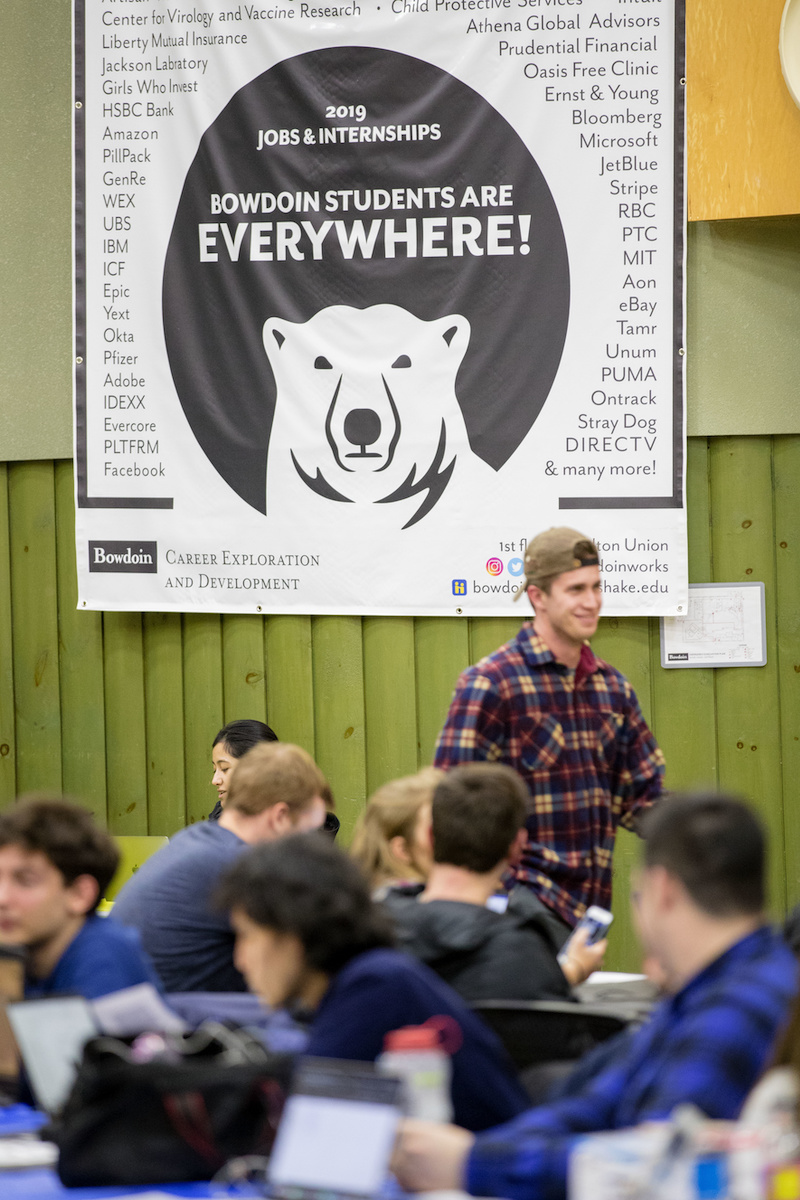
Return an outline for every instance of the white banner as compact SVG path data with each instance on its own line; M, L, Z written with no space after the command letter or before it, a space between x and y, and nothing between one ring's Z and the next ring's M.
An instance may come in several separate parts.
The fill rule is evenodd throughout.
M490 615L511 613L526 540L554 523L574 526L600 543L607 614L678 614L687 607L683 393L683 16L681 0L227 0L75 0L75 219L77 556L81 607L116 610Z

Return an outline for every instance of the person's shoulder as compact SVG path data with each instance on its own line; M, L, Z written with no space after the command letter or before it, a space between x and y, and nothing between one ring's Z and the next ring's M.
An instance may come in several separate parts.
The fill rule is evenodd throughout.
M396 921L401 947L438 971L446 964L451 967L477 953L496 936L502 917L482 905L455 900L438 899L416 905L415 910L398 913ZM448 970L443 970L444 977L449 978Z
M768 925L763 925L734 946L734 961L730 973L743 978L749 978L761 985L773 986L783 990L787 988L796 989L798 977L798 959L779 932Z
M90 999L143 982L158 983L142 950L137 930L116 923L113 919L91 914L65 951L46 985L45 991L50 994L66 991L78 992Z
M387 886L377 900L395 921L414 919L424 906L419 904L418 897L424 889L424 883L409 885Z
M233 856L243 849L244 845L239 837L215 821L203 821L188 826L178 831L164 848L147 861L170 870L177 861L184 864L193 860L217 859Z
M545 917L539 912L526 912L508 908L507 912L490 914L496 919L490 930L489 948L492 956L498 963L514 964L521 979L524 972L519 964L524 964L526 970L536 973L544 971L550 977L550 983L560 993L569 994L569 988L557 960L557 950ZM524 998L520 992L519 998Z
M169 842L144 862L138 871L126 881L116 898L112 912L117 919L125 923L138 924L158 906L174 903L200 903L220 874L244 849L244 843L228 830L220 829L216 822L202 822L187 827L177 832ZM207 885L204 889L201 880Z
M218 821L208 819L189 824L175 833L171 838L169 844L181 846L212 844L233 839L240 840L230 831L220 825Z
M634 687L624 673L605 660L595 656L595 665L587 680L587 684L616 705L621 705L627 710L637 709L639 704Z
M371 989L385 989L395 998L404 993L435 998L438 1003L450 1006L453 999L460 1007L461 1001L441 980L436 973L412 956L396 948L378 948L363 952L352 959L338 972L335 982L337 990L352 988L365 995Z
M94 913L88 916L74 942L77 951L96 953L104 952L141 954L141 947L138 931L115 920L110 915L106 917Z
M542 661L552 659L546 649L544 655L538 652L536 644L537 639L531 622L525 622L515 636L463 671L459 679L459 684L463 689L470 686L487 689L501 687L510 679L523 675L527 676L540 665L540 657Z
M357 954L346 963L337 974L336 981L341 984L355 982L371 978L396 978L409 977L415 974L416 962L403 952L392 947L380 947Z
M96 912L91 912L85 919L81 928L76 936L76 940L80 940L88 942L118 941L126 941L131 931L128 927L120 925L109 916L104 916Z
M629 681L622 671L612 665L612 664L596 655L594 655L594 669L593 674L597 675L602 679L613 684L620 689L632 693L633 689Z
M784 941L771 927L764 925L744 937L730 947L687 985L685 1009L687 1014L705 1012L718 1021L718 1014L729 1008L737 1018L733 1025L749 1020L761 1025L765 1019L780 1021L797 990L798 980L798 961Z
M732 945L723 957L729 959L733 969L745 971L750 970L757 972L763 969L766 965L775 964L790 968L796 973L798 965L796 957L782 936L768 922L758 926Z

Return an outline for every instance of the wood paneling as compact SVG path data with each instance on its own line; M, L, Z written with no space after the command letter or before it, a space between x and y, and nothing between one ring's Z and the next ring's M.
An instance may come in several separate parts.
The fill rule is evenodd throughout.
M98 612L77 611L76 607L77 583L74 537L73 475L70 461L60 461L55 464L57 586L62 779L64 792L87 806L102 823L106 822L107 806L105 700L102 615Z
M687 156L688 217L692 221L800 213L800 114L783 82L779 54L779 32L785 0L686 0Z
M344 837L348 838L366 798L366 733L362 623L360 618L349 616L330 616L312 618L312 642L316 760L332 785Z
M777 648L778 704L772 710L780 717L780 732L784 831L787 902L791 906L800 901L800 814L797 804L793 802L800 778L800 602L800 475L798 471L797 438L774 438L773 470L774 536L776 570L775 605L778 616Z
M8 467L5 463L0 468L0 805L5 806L13 800L16 788L15 703L14 696L13 655L10 571L10 540L8 510Z
M416 680L414 645L414 620L407 617L372 617L363 619L364 689L366 749L366 786L368 795L388 779L395 778L415 772L417 768L417 741Z
M526 610L499 619L336 617L92 613L76 610L72 464L35 461L0 466L0 802L7 805L19 790L63 787L88 805L114 832L165 834L207 815L216 797L211 785L210 744L221 724L238 717L266 718L282 739L298 742L314 755L331 782L346 840L368 794L383 782L429 762L459 671L513 635ZM660 668L658 621L641 618L602 620L596 649L627 674L665 751L670 788L721 784L750 796L763 815L773 842L770 878L774 911L800 901L800 826L794 796L800 765L800 540L800 435L690 440L688 450L690 581L764 580L767 590L768 664L765 668L669 671ZM639 851L636 837L621 834L615 858L615 920L607 966L636 968L640 956L628 910L628 880Z
M56 564L54 466L53 462L34 462L9 471L8 490L10 540L11 645L14 657L14 695L17 791L62 789L60 694Z
M167 835L186 823L186 775L184 757L184 704L181 618L179 614L146 613L143 620L145 730L147 769L147 788L148 834ZM216 729L205 736L213 738ZM206 758L210 763L210 746Z
M711 449L711 476L713 524L712 543L716 578L728 581L762 580L766 586L768 662L763 668L733 668L716 671L717 749L721 787L740 790L752 798L764 817L774 846L783 846L783 807L772 800L782 789L779 709L774 524L772 488L772 438L735 439L723 438L714 440ZM775 909L782 909L785 901L785 872L782 854L772 855L771 896Z

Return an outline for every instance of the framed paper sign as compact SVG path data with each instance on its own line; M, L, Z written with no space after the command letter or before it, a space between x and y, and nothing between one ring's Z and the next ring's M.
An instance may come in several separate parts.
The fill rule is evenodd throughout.
M661 665L665 668L753 666L764 666L767 660L766 643L765 591L763 582L690 584L688 614L682 617L662 617L661 622Z

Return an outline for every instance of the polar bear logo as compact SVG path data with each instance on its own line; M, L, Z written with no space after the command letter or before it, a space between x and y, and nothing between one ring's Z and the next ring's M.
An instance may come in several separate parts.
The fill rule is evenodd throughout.
M441 497L460 461L473 457L455 389L456 376L470 340L470 324L465 317L455 314L426 322L398 305L380 304L362 309L337 305L323 308L302 324L271 317L263 325L262 340L276 382L276 405L268 452L267 473L267 512L297 500L299 483L308 503L309 490L325 500L358 505L387 505L410 527L424 517Z

